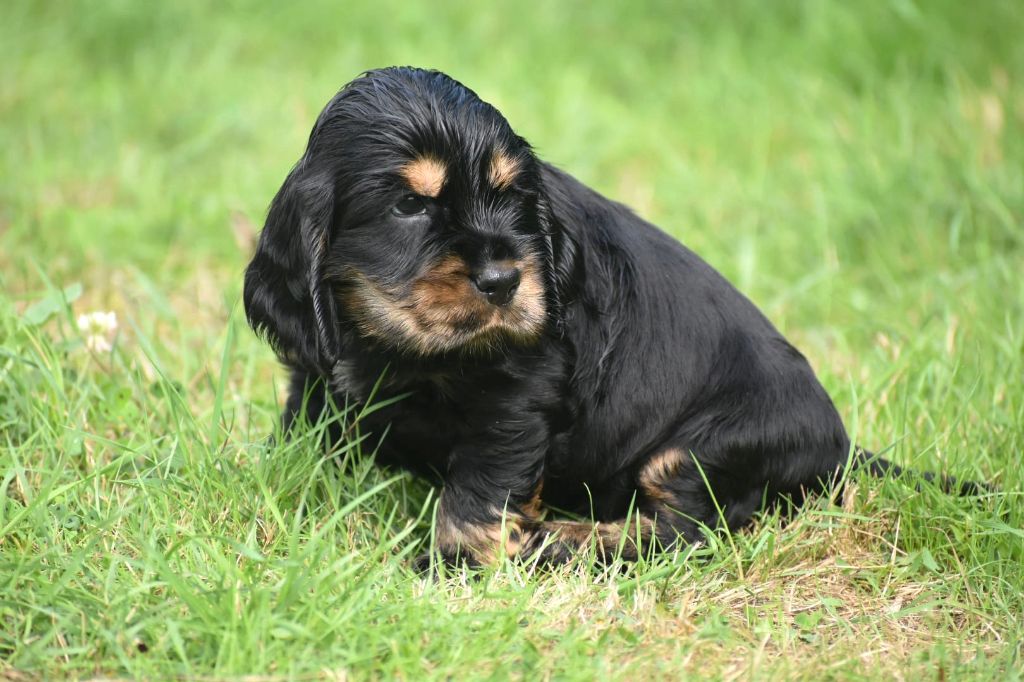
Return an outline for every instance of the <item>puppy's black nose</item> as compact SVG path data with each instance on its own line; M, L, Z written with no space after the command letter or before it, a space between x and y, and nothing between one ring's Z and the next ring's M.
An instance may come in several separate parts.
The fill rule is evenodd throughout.
M476 287L491 304L499 306L507 305L513 298L520 283L521 275L519 269L509 265L489 264L471 276Z

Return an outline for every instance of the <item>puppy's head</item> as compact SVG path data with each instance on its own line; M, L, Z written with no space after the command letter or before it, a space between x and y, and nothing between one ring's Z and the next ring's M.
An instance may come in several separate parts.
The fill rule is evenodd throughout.
M247 271L244 300L251 325L266 335L285 362L323 371L337 359L344 329L394 351L425 356L456 351L484 351L513 344L531 344L542 334L557 297L553 265L561 242L547 208L539 164L525 141L514 133L500 113L470 90L441 73L408 68L390 68L369 73L347 85L327 105L316 122L305 153L274 198L255 256Z

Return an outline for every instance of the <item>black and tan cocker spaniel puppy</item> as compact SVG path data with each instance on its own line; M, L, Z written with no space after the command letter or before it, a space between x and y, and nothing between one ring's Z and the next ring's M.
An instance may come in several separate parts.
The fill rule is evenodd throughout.
M601 559L618 550L628 560L644 547L663 548L700 539L705 528L741 528L761 508L783 499L795 504L834 481L849 460L880 473L897 467L852 448L841 418L808 363L751 302L698 256L635 214L540 160L497 110L444 73L410 68L388 68L367 73L344 87L319 115L304 153L274 199L245 281L244 302L250 324L270 342L292 375L284 422L319 419L330 406L361 403L407 393L403 398L363 418L360 431L384 434L377 462L404 467L444 482L436 517L436 546L444 561L492 562L503 556L537 556L544 561L564 561L593 542ZM597 523L544 520L544 505L593 517ZM334 425L331 439L342 439L344 425Z

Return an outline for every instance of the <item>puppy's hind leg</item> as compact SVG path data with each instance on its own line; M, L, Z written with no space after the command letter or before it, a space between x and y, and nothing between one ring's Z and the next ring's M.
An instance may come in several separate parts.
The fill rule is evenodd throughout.
M639 469L637 475L637 487L640 494L639 507L644 513L656 519L658 536L663 547L670 548L681 542L687 544L702 541L706 529L725 527L732 531L746 526L764 503L765 485L758 485L758 477L753 471L726 472L712 464L722 458L705 457L703 466L683 447L667 447L650 457Z

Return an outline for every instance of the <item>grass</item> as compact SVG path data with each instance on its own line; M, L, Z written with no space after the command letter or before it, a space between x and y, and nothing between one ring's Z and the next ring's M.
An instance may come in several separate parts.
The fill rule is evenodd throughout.
M604 678L1021 678L1024 609L1024 466L1024 15L1016 2L724 3L497 3L473 12L456 3L289 4L180 2L151 4L100 0L90 3L12 3L0 22L0 426L0 677L297 678L435 677ZM742 535L712 539L708 548L606 572L581 562L550 574L512 565L430 584L411 574L408 560L429 541L431 491L420 482L372 467L372 437L348 445L338 467L310 445L316 435L270 447L283 381L271 354L246 328L239 308L240 276L269 199L300 152L317 111L337 88L364 68L410 62L448 71L497 105L543 156L673 232L744 289L809 357L859 441L909 466L997 482L1000 492L975 502L891 481L858 480L842 506L821 502L790 523L768 516ZM112 351L90 352L74 317L95 310L114 310L121 320Z

